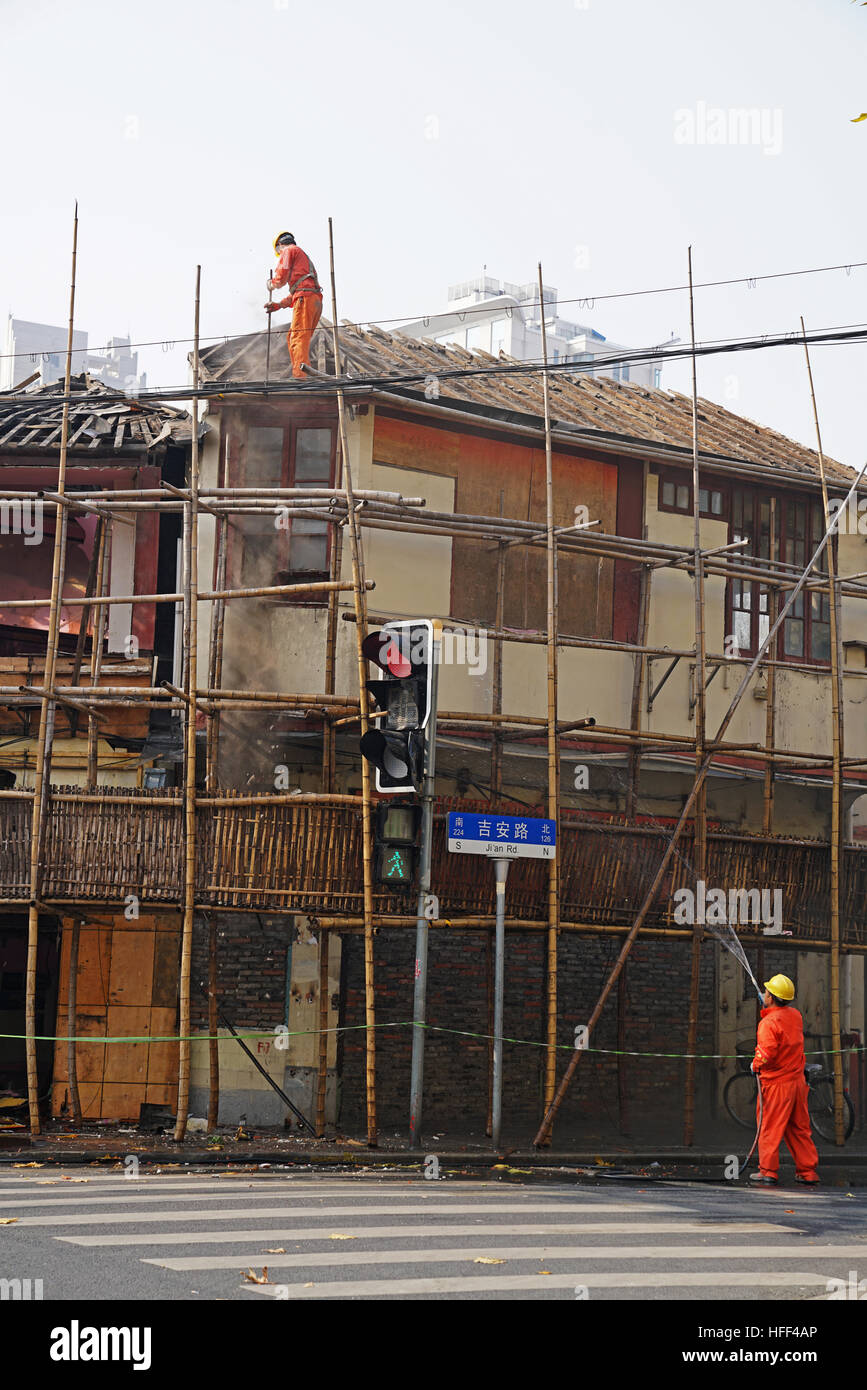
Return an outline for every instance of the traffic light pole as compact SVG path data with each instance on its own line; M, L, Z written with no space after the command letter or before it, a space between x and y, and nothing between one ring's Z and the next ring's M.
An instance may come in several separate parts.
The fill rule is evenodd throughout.
M509 861L504 859L495 859L493 865L495 873L496 902L495 953L495 995L494 1018L492 1118L491 1134L494 1149L499 1149L501 1121L503 1080L503 1023L504 1001L505 893Z
M425 1033L428 939L429 923L425 915L426 900L430 892L431 876L438 678L441 647L441 626L436 621L433 626L432 649L430 653L431 671L430 713L425 740L425 756L421 814L416 952L414 990L413 1033L411 1067L410 1125L410 1147L418 1147L421 1127Z

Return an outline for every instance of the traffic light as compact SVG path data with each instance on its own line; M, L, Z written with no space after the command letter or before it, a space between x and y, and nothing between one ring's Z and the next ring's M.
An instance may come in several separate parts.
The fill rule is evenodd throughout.
M381 631L369 634L363 644L363 654L384 672L384 678L366 681L366 687L385 717L369 728L360 741L361 752L376 768L376 788L380 793L421 792L424 773L425 730L431 714L433 624L429 619L396 621Z
M415 875L417 851L416 844L420 814L420 808L412 804L393 803L381 805L377 808L375 830L375 858L374 869L376 882L397 888L411 888Z

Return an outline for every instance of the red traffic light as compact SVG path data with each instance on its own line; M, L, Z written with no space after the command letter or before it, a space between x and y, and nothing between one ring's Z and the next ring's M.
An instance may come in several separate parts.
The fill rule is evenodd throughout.
M362 650L366 659L378 665L396 679L403 679L413 674L413 665L404 653L396 634L384 630L368 634L362 645Z

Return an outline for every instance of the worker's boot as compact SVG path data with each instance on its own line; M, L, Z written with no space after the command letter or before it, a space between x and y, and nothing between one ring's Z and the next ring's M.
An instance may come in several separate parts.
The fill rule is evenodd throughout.
M750 1172L749 1178L749 1182L756 1185L774 1186L778 1186L778 1180L775 1176L758 1171Z
M796 1182L803 1185L814 1186L818 1186L820 1182L819 1177L810 1177L800 1174L796 1174Z

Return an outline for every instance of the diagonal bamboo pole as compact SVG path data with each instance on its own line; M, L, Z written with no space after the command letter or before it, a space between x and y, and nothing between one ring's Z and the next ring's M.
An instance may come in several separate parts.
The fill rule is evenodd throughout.
M29 877L28 935L25 1002L25 1047L29 1114L31 1134L38 1135L41 1131L38 1100L38 1077L36 1043L36 1009L40 880L40 863L50 775L51 748L55 711L54 691L65 559L68 508L61 507L56 518L51 589L44 678L45 692L41 704L32 808ZM71 277L65 377L57 487L57 495L64 496L69 432L69 405L75 298L78 230L78 205L76 201L74 215Z
M703 565L700 538L700 486L698 432L698 402L692 252L691 246L688 250L688 271L692 368L692 423L694 570L695 670L695 727L696 773L697 777L705 755L706 723L705 695L706 683L706 647L705 638ZM694 1138L695 1083L695 1058L698 1018L701 948L703 933L701 924L696 921L693 925L689 995L685 1079L684 1114L684 1146L691 1146ZM702 778L696 801L695 826L695 879L704 881L706 872L706 780Z
M841 1030L840 1002L841 932L840 909L841 894L840 867L843 826L842 803L842 763L844 732L844 717L842 671L842 634L839 619L839 589L836 578L836 558L832 542L827 548L827 561L830 631L832 762L832 801L830 859L830 1018L832 1038L835 1144L841 1147L845 1141L843 1106L843 1068L840 1048ZM824 457L813 376L804 320L800 318L816 434L822 491L825 526L830 529L831 523Z
M588 1039L600 1016L610 993L620 974L636 937L653 903L686 822L693 811L701 785L707 775L715 751L712 746L706 755L639 911L627 934L618 959L608 977L588 1023ZM813 554L747 669L720 724L712 745L722 740L753 677L777 633L785 620L827 545L832 529L830 525ZM545 1144L553 1120L566 1093L583 1050L575 1049L553 1101L544 1118L534 1141L536 1145ZM843 503L844 509L857 492L858 486L867 471L866 461L851 486Z
M542 375L545 428L546 483L547 587L547 752L548 774L547 810L549 819L558 822L560 778L559 739L557 729L557 641L558 619L557 586L557 552L554 523L552 444L548 372L548 357L542 267L540 262L538 268L541 331L544 369ZM547 1044L544 1093L546 1110L551 1106L556 1086L558 932L559 926L560 850L549 864L548 879L548 922L546 980L547 1014Z
M192 944L195 902L196 844L196 729L198 572L197 566L199 463L198 434L198 397L194 394L192 404L192 430L190 476L190 498L184 509L185 555L184 602L185 689L188 697L185 712L184 806L185 842L183 914L179 991L179 1066L177 1111L174 1140L181 1143L185 1137L189 1102L190 1053L190 999ZM199 383L199 334L201 266L196 267L193 368L193 386L197 390Z
M372 824L369 764L362 756L361 761L365 985L367 1138L369 1147L377 1146L375 1073L375 1013L374 990ZM346 423L346 409L343 388L337 385L337 399L343 476L342 481L347 503L347 524L354 589L357 664L360 706L360 729L362 737L368 730L367 662L362 649L367 633L367 604L360 533L354 496L352 470ZM337 323L337 305L332 218L328 218L332 309L332 342L335 378L340 379L340 362Z

